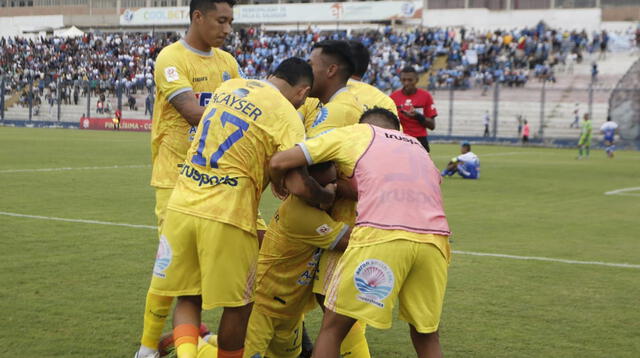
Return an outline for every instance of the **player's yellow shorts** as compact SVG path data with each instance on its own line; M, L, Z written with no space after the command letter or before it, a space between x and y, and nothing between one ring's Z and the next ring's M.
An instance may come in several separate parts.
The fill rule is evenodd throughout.
M302 329L303 315L296 319L284 319L271 317L265 314L254 306L249 321L245 341L244 354L244 358L266 357L289 358L296 358L301 354L302 348Z
M324 250L319 261L318 266L313 285L313 291L315 294L326 295L330 283L339 261L343 254L344 253L340 251L328 250Z
M412 325L421 333L432 333L438 329L447 281L447 259L435 245L399 239L367 246L348 247L341 259L333 278L324 305L334 312L360 320L380 329L389 329L392 324L392 313L395 300L399 301L400 318Z
M167 206L173 190L172 188L155 188L155 195L156 201L155 210L155 214L157 218L158 233L161 233L162 226L166 213Z
M234 226L182 213L169 209L164 222L149 292L163 296L181 296L202 295L202 309L210 309L216 307L234 307L243 306L253 301L253 290L258 252L258 242L255 236Z

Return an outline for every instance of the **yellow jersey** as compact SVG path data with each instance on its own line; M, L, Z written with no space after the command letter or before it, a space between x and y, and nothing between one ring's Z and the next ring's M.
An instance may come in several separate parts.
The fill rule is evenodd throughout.
M344 173L349 177L353 176L356 164L368 148L373 138L373 132L368 124L358 124L338 129L317 137L307 140L299 145L303 151L309 165L322 162L333 161L340 172ZM366 226L355 226L349 240L349 247L354 247L402 239L433 244L438 247L448 261L450 254L447 236L419 233L402 230L387 230Z
M298 112L303 123L312 123L313 119L317 116L318 112L322 106L322 104L318 98L312 97L307 97L303 105L298 108Z
M344 87L335 93L328 102L320 107L314 117L306 116L305 126L307 137L314 137L335 129L357 123L364 111L364 107L353 94ZM331 209L331 216L338 221L342 221L350 225L355 224L355 201L346 199L338 198ZM339 176L347 177L339 171Z
M389 110L397 116L397 107L394 101L386 94L375 87L367 83L352 79L349 79L347 86L348 90L352 93L363 106L365 111L377 107L383 108Z
M326 132L332 129L342 127L353 124L358 123L360 117L364 111L363 107L355 96L344 87L336 92L327 103L317 108L314 115L305 115L305 126L307 137L313 137Z
M325 211L311 207L302 200L294 196L290 196L281 204L269 225L260 250L258 261L255 291L255 308L272 317L287 319L297 317L315 306L312 290L312 285L318 262L323 249L333 249L348 231L349 226L341 222L334 221Z
M241 77L237 61L228 53L222 50L213 48L208 52L200 51L189 46L183 39L164 48L159 54L155 64L154 77L156 88L151 139L152 157L152 172L151 185L158 188L173 188L177 179L179 170L178 166L184 162L186 153L191 143L196 130L180 114L170 102L175 96L188 91L193 91L201 106L206 107L213 93L224 80Z
M255 234L256 216L260 197L268 181L267 163L275 152L287 149L305 139L304 128L296 110L274 85L266 81L235 79L224 82L214 93L198 126L193 143L187 153L187 157L179 172L179 176L171 198L168 204L169 209L204 218L226 223Z

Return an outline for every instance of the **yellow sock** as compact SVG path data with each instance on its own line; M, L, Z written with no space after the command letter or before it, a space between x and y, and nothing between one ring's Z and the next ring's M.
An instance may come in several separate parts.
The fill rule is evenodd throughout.
M165 323L167 317L169 313L173 299L173 297L160 296L148 292L145 305L144 321L143 332L141 340L141 344L152 349L157 349L158 345Z
M213 345L201 338L199 338L198 343L198 353L197 358L217 358L218 352L217 347Z
M356 322L346 336L341 345L340 352L341 357L348 358L371 358L365 334L366 326L363 322Z
M197 345L199 337L199 329L195 325L189 324L181 324L173 328L173 333L177 356L179 358L197 358L198 352L198 347Z
M198 349L196 344L190 343L182 343L181 345L177 346L176 350L177 356L179 358L197 358L198 356Z

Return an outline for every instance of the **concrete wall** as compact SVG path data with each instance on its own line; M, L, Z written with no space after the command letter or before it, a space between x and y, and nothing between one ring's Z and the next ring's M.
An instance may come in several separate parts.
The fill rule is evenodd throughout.
M63 19L63 15L50 15L48 16L31 16L9 17L0 17L0 36L14 36L20 34L25 31L32 31L47 28L54 29L64 27Z
M568 29L599 29L601 21L601 9L573 9L535 10L493 11L486 9L453 9L451 10L425 10L423 14L423 22L425 26L463 26L481 29L495 29L499 28L506 29L519 28L523 26L534 26L543 19L550 27Z

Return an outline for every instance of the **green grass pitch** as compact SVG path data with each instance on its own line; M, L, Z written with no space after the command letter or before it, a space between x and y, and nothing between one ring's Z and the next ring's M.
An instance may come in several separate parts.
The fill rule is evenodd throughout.
M575 161L577 150L487 146L473 146L482 163L482 178L476 182L447 177L442 185L446 210L453 233L453 257L441 326L441 340L445 354L450 357L640 357L640 152L621 151L610 161L601 150L594 150L589 160ZM3 249L0 264L0 345L3 357L132 357L137 347L142 324L142 313L156 248L156 237L154 229L51 220L52 217L155 226L153 189L148 186L150 175L149 133L30 129L0 127L0 240ZM369 328L367 333L373 357L414 357L406 324L397 320L389 332ZM437 144L432 145L433 158L440 168L459 150L456 144ZM316 336L320 319L317 309L306 318L312 337ZM270 218L277 203L268 193L261 204L264 214ZM205 321L216 328L219 311L206 312ZM521 256L568 260L564 262L517 259ZM583 262L626 263L629 267L607 266ZM474 256L469 253L505 254L518 257ZM639 188L609 196L603 193L625 188ZM12 213L43 217L39 218L8 216Z

